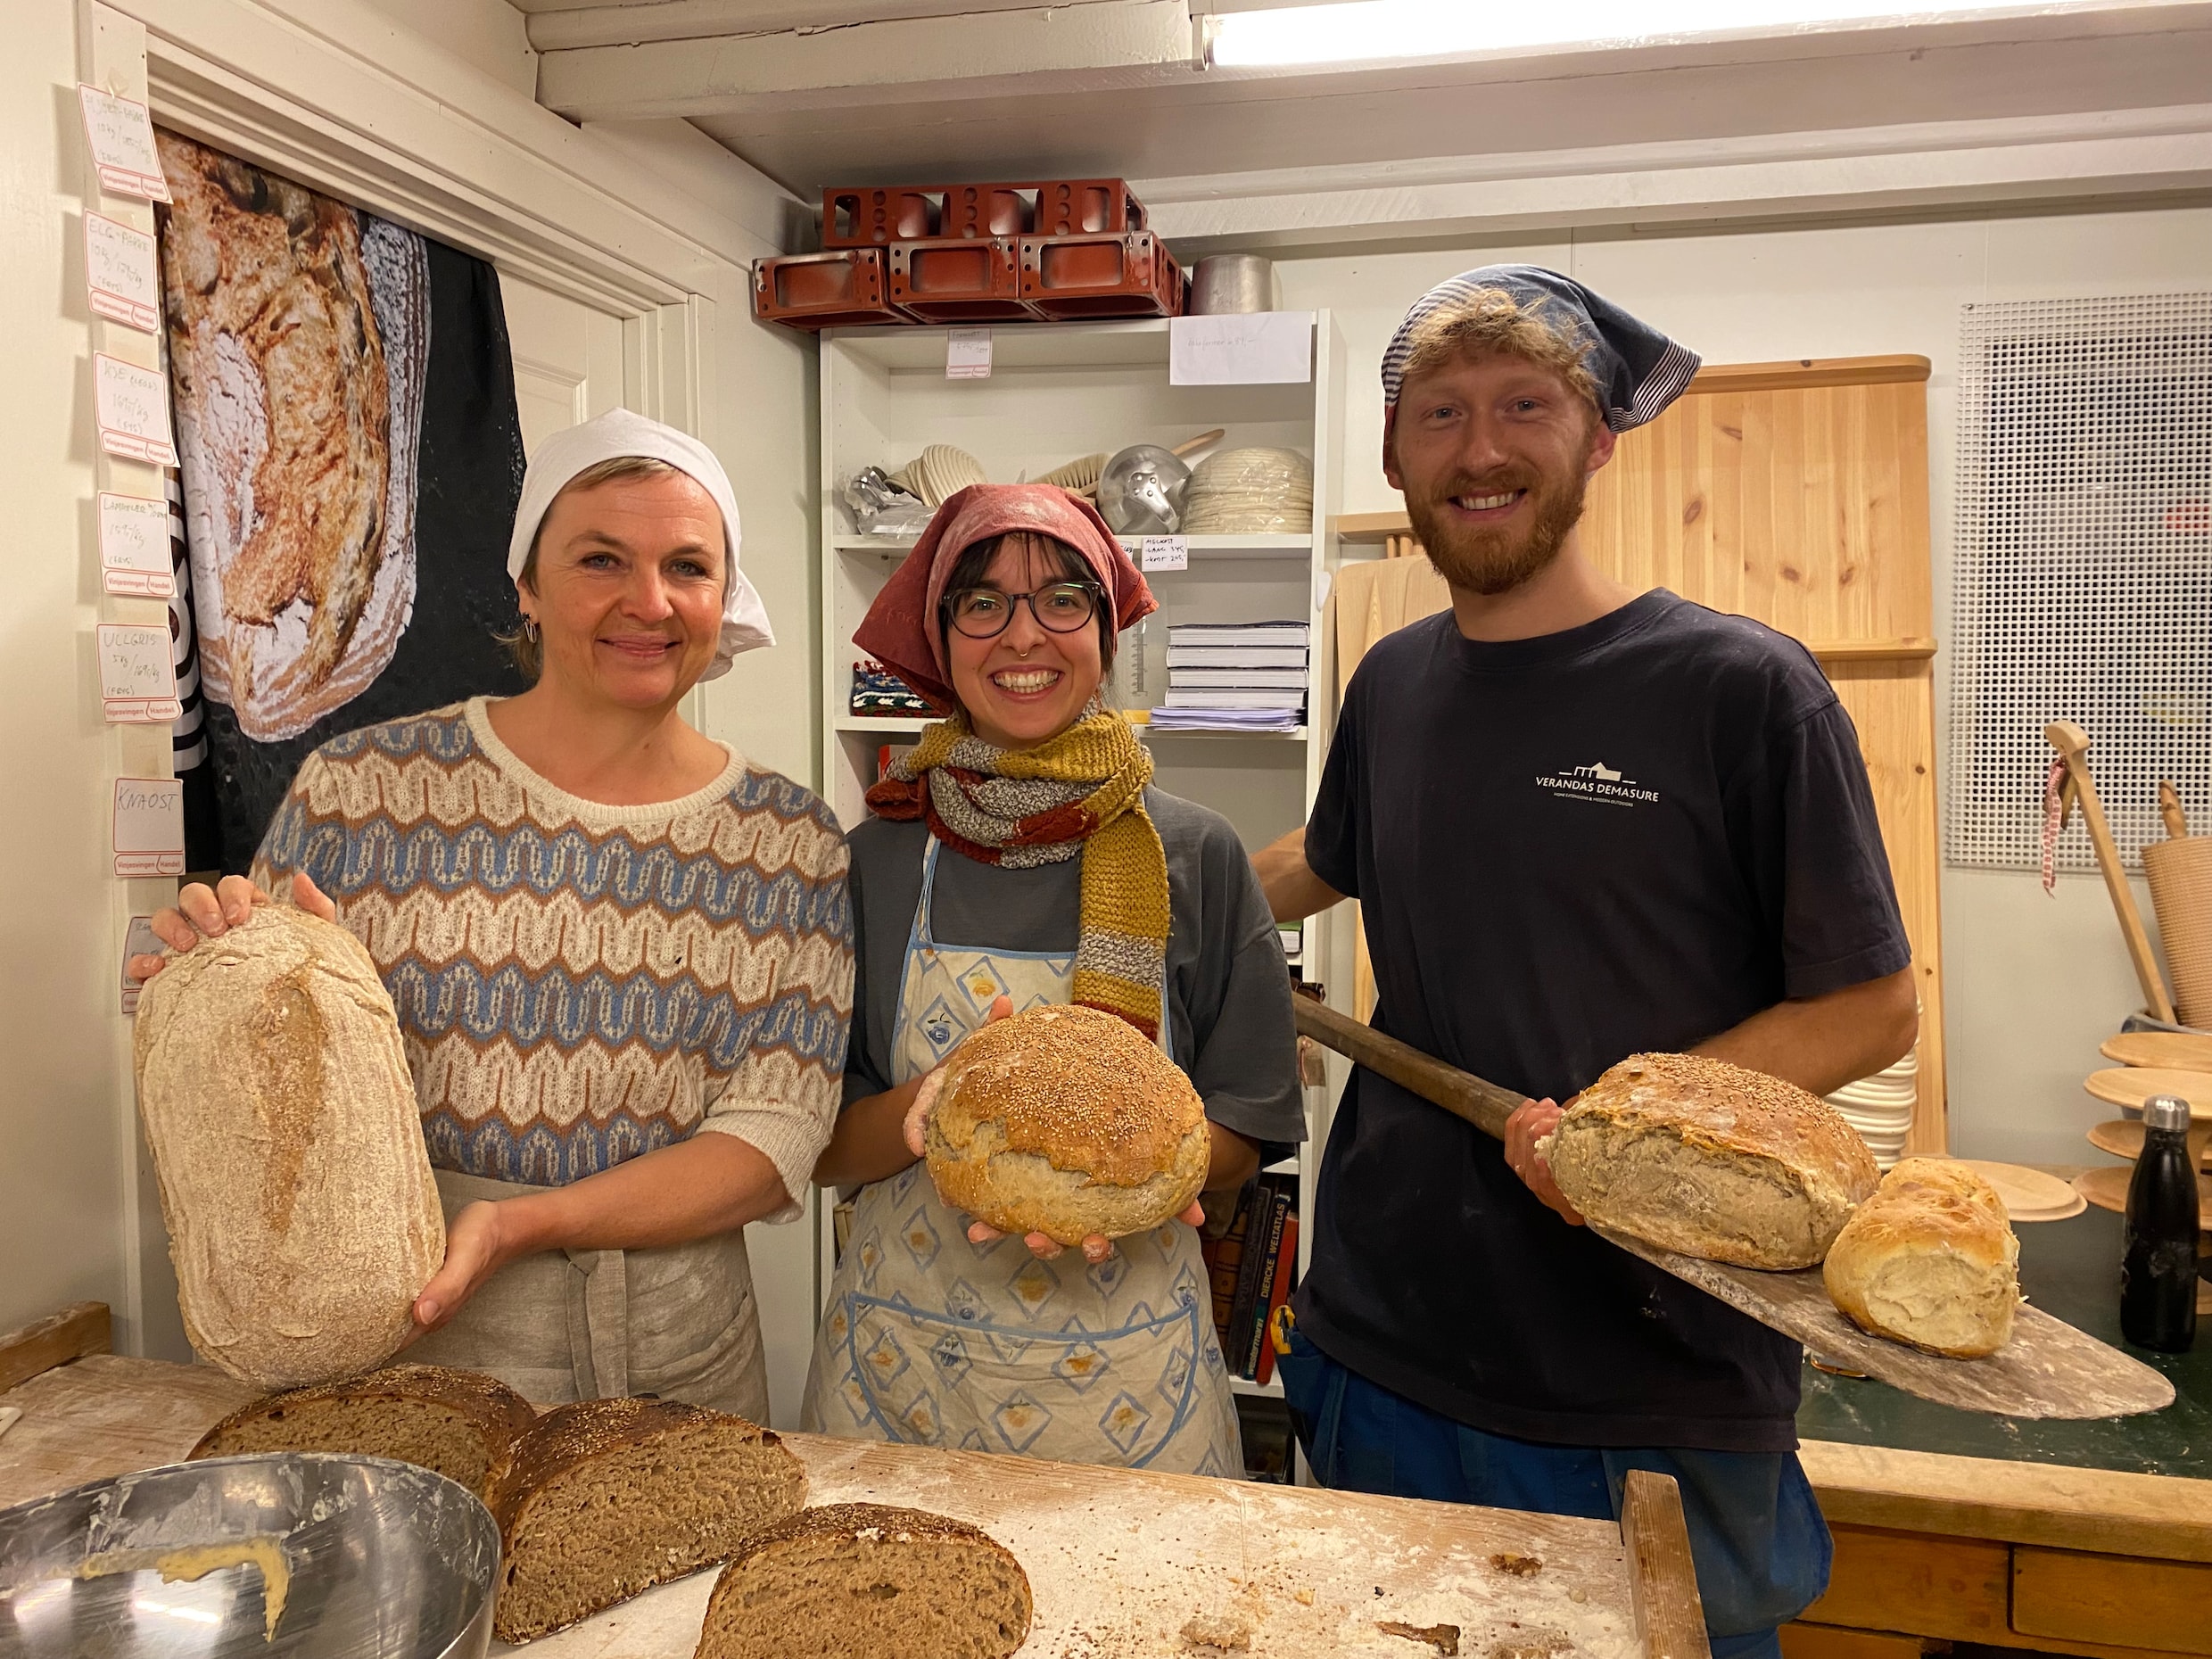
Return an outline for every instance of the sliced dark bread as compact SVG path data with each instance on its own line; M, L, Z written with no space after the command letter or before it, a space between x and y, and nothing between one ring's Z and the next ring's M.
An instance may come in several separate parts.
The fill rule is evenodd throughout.
M1024 1570L1010 1550L967 1523L908 1508L849 1503L808 1509L747 1539L727 1564L710 1598L695 1659L1007 1659L1027 1640L1032 1616L1031 1589Z
M805 1500L805 1469L775 1434L736 1416L672 1401L612 1398L563 1406L549 1412L516 1440L487 1501L504 1539L494 1631L505 1642L527 1641L566 1626L658 1584L729 1556L747 1536L796 1512Z
M433 1470L483 1498L513 1440L533 1423L536 1414L523 1397L490 1374L423 1365L398 1365L353 1378L273 1394L237 1410L209 1431L188 1454L193 1459L275 1451L328 1451L397 1459Z

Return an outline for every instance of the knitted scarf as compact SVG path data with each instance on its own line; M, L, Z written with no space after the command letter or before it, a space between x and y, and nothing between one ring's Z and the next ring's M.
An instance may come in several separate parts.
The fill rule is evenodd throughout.
M918 745L866 794L867 805L880 817L898 821L925 820L938 839L979 863L1032 869L1080 856L1080 928L1072 1001L1116 1014L1156 1041L1161 1016L1170 894L1163 844L1142 802L1152 769L1151 758L1125 718L1094 706L1091 713L1033 749L1003 749L974 736L962 714L930 724Z

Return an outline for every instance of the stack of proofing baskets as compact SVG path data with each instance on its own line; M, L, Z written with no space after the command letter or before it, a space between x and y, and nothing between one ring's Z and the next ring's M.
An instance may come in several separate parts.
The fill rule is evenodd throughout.
M1145 210L1122 179L1102 179L876 188L833 187L823 192L822 252L763 259L754 267L756 316L808 332L833 326L910 323L934 325L1178 316L1184 310L1188 285L1181 267L1146 223Z

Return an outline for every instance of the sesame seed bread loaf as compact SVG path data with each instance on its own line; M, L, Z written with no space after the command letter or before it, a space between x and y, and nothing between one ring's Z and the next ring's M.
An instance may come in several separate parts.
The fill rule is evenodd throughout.
M1993 1353L2009 1341L2019 1297L2017 1273L2018 1245L2001 1196L1980 1174L1949 1160L1911 1157L1901 1161L1883 1178L1877 1193L1848 1220L1828 1253L1823 1270L1826 1285L1836 1306L1866 1331L1934 1353L1969 1359Z
M390 1366L361 1377L270 1395L233 1413L207 1432L188 1455L193 1459L266 1452L334 1452L396 1459L428 1468L484 1497L514 1439L533 1424L536 1413L524 1398L494 1377L480 1373L412 1364Z
M1027 1639L1033 1611L1028 1576L1011 1553L978 1529L962 1522L907 1508L849 1503L806 1510L746 1541L727 1564L710 1598L695 1659L1008 1659Z
M804 1468L778 1436L739 1416L672 1401L627 1398L593 1400L557 1407L516 1439L486 1501L504 1539L494 1631L504 1642L529 1641L730 1555L747 1535L796 1511L805 1499Z
M1005 1233L1041 1233L1066 1246L1093 1234L1111 1239L1143 1231L1178 1215L1199 1194L1210 1161L1211 1142L1202 1102L1184 1074L1129 1024L1110 1013L1082 1006L1055 1005L1033 1009L986 1025L962 1043L952 1057L928 1120L925 1146L929 1170L945 1202Z
M286 904L263 904L244 922L171 959L142 990L134 1031L138 1098L170 1239L186 1333L196 1351L233 1376L268 1390L361 1374L391 1357L410 1333L412 1301L444 1259L445 1232L394 1006L366 948L346 930Z
M1854 1207L1874 1193L1878 1175L1871 1155L1849 1125L1828 1103L1787 1082L1714 1059L1683 1054L1642 1052L1611 1068L1577 1098L1540 1148L1564 1195L1591 1222L1680 1254L1764 1269L1799 1269L1820 1262Z

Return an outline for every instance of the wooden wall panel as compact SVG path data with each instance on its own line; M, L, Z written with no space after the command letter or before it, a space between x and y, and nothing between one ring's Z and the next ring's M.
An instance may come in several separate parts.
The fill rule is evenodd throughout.
M1752 616L1805 642L1820 660L1859 730L1913 956L1922 1007L1918 1107L1908 1150L1937 1153L1947 1149L1936 805L1925 358L1889 357L1704 367L1686 394L1653 423L1621 437L1613 460L1590 482L1583 543L1602 568L1633 588L1663 587L1715 609ZM1404 515L1370 515L1337 523L1343 539L1404 536Z

